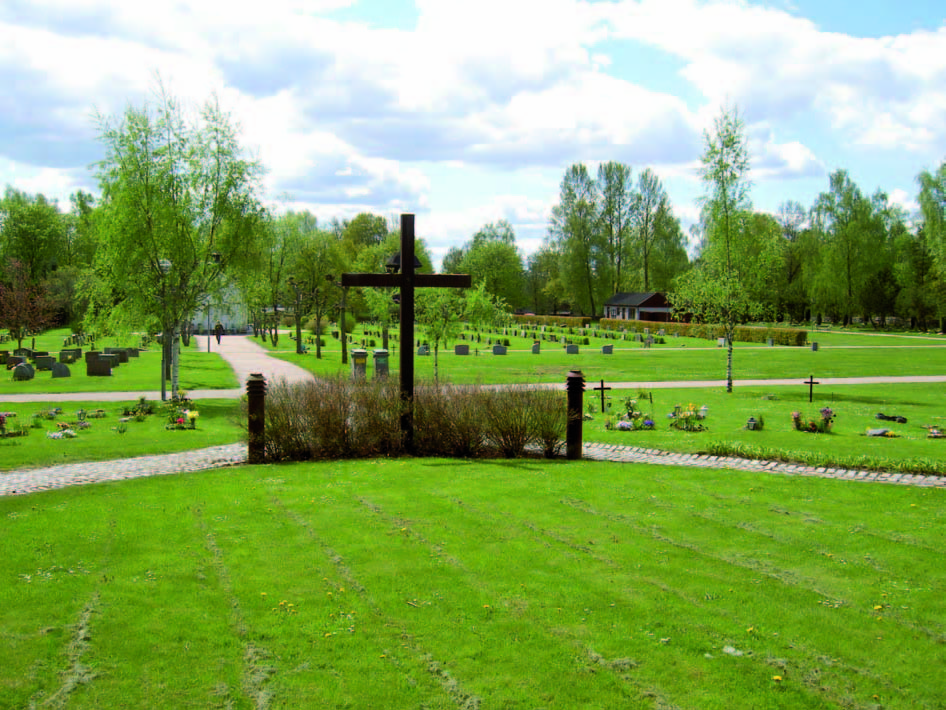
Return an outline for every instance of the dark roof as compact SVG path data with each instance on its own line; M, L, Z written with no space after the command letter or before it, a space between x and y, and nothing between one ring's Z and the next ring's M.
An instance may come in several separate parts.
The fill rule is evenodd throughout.
M667 300L665 294L658 292L649 292L647 293L617 293L605 302L604 306L615 306L638 307L644 306L659 307L665 307L669 305Z

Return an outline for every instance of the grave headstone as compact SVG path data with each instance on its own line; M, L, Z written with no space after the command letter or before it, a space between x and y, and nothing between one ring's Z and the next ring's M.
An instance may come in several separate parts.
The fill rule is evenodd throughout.
M507 355L507 349L505 346L497 344L498 345L494 345L492 351L494 355Z
M566 346L566 354L579 354L579 346L574 344L570 344Z
M417 350L417 356L429 356L429 347L426 345L421 345Z
M540 341L535 341L532 346L531 350L532 354L540 354L541 348L541 346Z
M373 355L374 359L375 379L384 379L388 377L389 373L389 352L385 349L375 349Z
M603 346L602 347L602 354L606 355L610 355L613 354L613 345L605 345Z
M653 336L648 335L646 339L644 341L644 347L646 348L650 348L653 344L655 342Z
M87 363L93 360L97 360L102 353L98 351L94 350L90 350L85 353L84 358Z
M26 358L22 356L11 355L6 358L6 369L10 370L15 368L18 365L26 362Z
M13 370L13 377L14 381L25 381L32 380L35 374L33 366L26 362L18 363Z
M772 338L767 338L767 345L771 347L774 346L774 339Z
M720 347L725 347L726 345L726 339L725 337L721 337L717 339L717 346Z
M37 371L47 371L52 369L52 365L56 363L55 357L45 356L38 356L34 358L34 364Z
M811 345L811 350L814 351L818 351L818 343L816 342L812 342Z
M13 356L28 358L32 357L32 350L28 348L18 348L13 351Z
M367 363L367 351L363 349L355 349L350 352L351 360L351 374L352 380L364 380L366 377Z
M96 357L91 359L86 358L86 373L88 377L111 376L111 359L100 359Z
M66 378L71 377L71 372L68 366L61 362L54 362L51 369L52 378Z
M662 337L666 335L665 329L662 328L658 330L658 336L660 336Z
M455 355L469 356L469 344L456 344L454 350Z

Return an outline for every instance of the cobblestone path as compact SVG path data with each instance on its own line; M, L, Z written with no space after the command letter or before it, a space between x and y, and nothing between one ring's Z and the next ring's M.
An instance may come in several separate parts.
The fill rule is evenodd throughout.
M184 452L91 463L64 464L51 467L0 473L0 496L17 495L71 486L157 475L185 473L243 464L247 458L246 444L233 444ZM771 474L817 477L855 481L946 488L946 477L941 476L863 471L806 466L798 464L703 455L674 453L650 449L593 443L586 443L583 448L584 459L632 464L641 463L750 471Z

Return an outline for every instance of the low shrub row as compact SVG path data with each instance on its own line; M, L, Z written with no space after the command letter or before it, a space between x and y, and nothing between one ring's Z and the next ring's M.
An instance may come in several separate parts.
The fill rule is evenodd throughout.
M405 455L400 429L402 409L398 384L393 381L354 382L340 378L293 384L277 381L269 386L266 398L266 440L264 454L267 461L300 461ZM544 388L521 388L497 390L477 387L442 386L428 384L415 387L414 453L419 456L516 458L525 455L527 448L537 447L547 458L557 455L563 446L567 420L565 395L561 391Z
M515 323L522 325L539 325L563 327L585 327L592 322L592 318L588 317L549 316L527 315L514 315L513 318Z
M667 335L692 337L715 340L726 336L725 326L718 324L705 324L674 322L659 322L613 319L600 319L599 327L618 331L622 329L641 330L648 327L653 334L662 328ZM804 346L808 341L808 332L801 329L746 326L736 326L734 336L735 342L766 343L770 338L775 345L793 346Z

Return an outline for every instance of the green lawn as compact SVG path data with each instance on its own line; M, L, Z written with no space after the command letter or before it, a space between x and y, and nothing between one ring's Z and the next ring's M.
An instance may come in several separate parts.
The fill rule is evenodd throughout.
M483 334L481 343L472 342L470 356L455 356L452 345L438 354L439 376L441 380L459 384L476 383L492 384L563 381L569 370L580 369L588 379L624 382L725 380L727 352L704 339L667 337L665 344L646 349L633 342L590 338L590 345L580 345L578 355L567 355L560 344L542 342L539 355L531 354L532 338ZM734 349L734 378L741 379L805 378L812 374L820 378L946 374L946 338L818 333L819 351L812 351L810 347L772 347L738 343ZM273 354L321 375L342 371L339 343L329 336L320 361L313 354L295 355L293 342L284 336ZM433 378L433 355L415 358L416 378ZM510 347L507 355L493 355L487 339L509 337ZM395 344L390 355L390 372L397 373L399 352ZM600 348L608 343L614 347L613 355L603 355ZM374 364L369 343L368 375L373 376ZM271 343L260 343L271 350ZM364 338L358 333L356 343Z
M813 403L808 403L809 389L800 382L797 386L736 388L731 395L721 388L652 389L653 405L646 399L637 399L642 412L653 417L656 427L653 431L621 431L605 428L609 416L600 414L600 393L590 389L598 383L587 383L585 395L586 411L593 412L594 419L583 424L584 440L684 452L715 452L714 446L725 444L733 448L733 452L755 458L772 458L776 450L783 459L852 468L883 468L887 470L935 471L946 474L946 439L929 439L926 425L946 429L946 384L848 385L837 387L817 386ZM709 407L704 431L691 433L669 429L667 416L677 404ZM790 414L797 409L808 420L819 417L819 409L828 406L835 412L835 420L830 435L795 432ZM621 414L625 398L637 396L638 390L608 390L612 420ZM867 429L888 428L897 438L867 437ZM765 427L762 431L747 431L747 419L764 417ZM907 424L876 420L877 413L907 418Z
M135 404L131 401L123 403L99 402L67 402L60 404L62 413L51 420L42 420L40 429L30 428L27 436L0 439L0 472L33 467L50 466L65 463L106 460L163 453L170 453L236 442L242 438L242 425L239 419L240 405L236 400L199 400L193 404L199 413L196 430L165 430L167 418L160 402L156 402L157 412L141 422L131 421L125 424L126 431L120 435L116 430L124 407ZM77 437L69 439L48 439L46 434L57 430L59 422L67 423L78 421L76 414L80 410L91 412L98 409L105 410L106 417L87 419L91 427L77 430ZM28 428L34 414L48 410L58 405L43 403L0 403L0 412L14 412L17 416L11 421Z
M0 590L0 707L142 707L565 708L935 708L946 698L946 676L940 672L946 638L946 581L941 548L946 509L942 490L682 468L537 461L378 460L241 468L106 484L0 499L4 527Z

